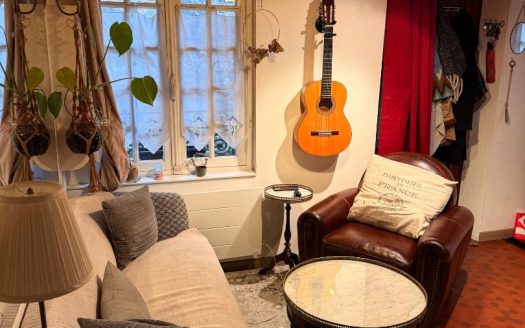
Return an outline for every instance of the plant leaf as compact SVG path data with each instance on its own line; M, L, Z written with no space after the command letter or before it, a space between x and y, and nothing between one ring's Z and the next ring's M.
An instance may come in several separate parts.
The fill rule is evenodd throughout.
M74 71L68 67L67 66L60 69L56 72L56 77L59 82L65 87L70 90L74 90L76 87L76 75Z
M47 112L47 99L45 95L41 92L35 92L35 96L38 108L41 116L44 118Z
M53 92L49 97L47 103L49 110L55 118L57 118L60 112L62 105L62 92Z
M133 78L131 82L131 91L134 97L140 101L151 106L152 106L158 92L158 88L155 80L150 76L145 76L141 78Z
M129 25L125 22L116 22L111 25L110 30L110 37L113 44L120 56L129 50L133 42L133 34L131 29Z
M27 88L32 91L36 88L43 82L44 78L44 72L40 69L36 67L31 67L27 75L26 84Z

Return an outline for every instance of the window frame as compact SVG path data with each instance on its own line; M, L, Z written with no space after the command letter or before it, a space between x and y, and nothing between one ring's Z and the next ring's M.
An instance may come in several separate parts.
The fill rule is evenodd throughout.
M168 121L166 139L164 146L164 160L140 160L138 156L138 144L133 130L135 162L138 166L141 173L151 172L157 164L162 164L163 170L166 174L188 174L191 167L191 158L186 157L186 140L183 136L183 116L181 102L179 35L178 30L180 9L197 9L210 11L206 15L215 10L237 10L237 38L243 60L240 64L244 69L244 80L245 134L244 139L236 149L236 156L215 157L213 141L215 132L214 125L213 108L210 108L210 139L211 147L207 166L213 170L219 172L252 171L254 167L254 130L253 126L254 116L254 89L255 85L254 66L249 59L243 43L252 44L253 36L253 23L248 26L243 26L244 19L254 9L254 0L236 0L235 6L219 6L211 4L211 0L207 0L205 5L181 4L181 0L159 0L155 3L134 3L129 0L122 0L118 2L102 0L100 6L123 8L134 6L158 8L159 40L159 50L162 70L167 73L162 76L164 86L168 89L166 93L167 97L164 110L164 118ZM243 28L246 36L243 40Z

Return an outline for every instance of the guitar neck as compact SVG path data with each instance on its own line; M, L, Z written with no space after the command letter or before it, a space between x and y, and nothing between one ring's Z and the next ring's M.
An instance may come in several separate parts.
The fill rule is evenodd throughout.
M335 35L333 32L333 26L327 25L324 28L324 40L323 63L323 69L321 85L321 99L331 99L332 90L332 65L333 43L333 38Z

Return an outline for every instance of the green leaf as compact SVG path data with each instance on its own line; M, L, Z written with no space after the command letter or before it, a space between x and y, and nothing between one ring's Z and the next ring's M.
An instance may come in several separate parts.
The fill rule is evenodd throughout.
M113 44L120 56L129 50L133 42L133 35L132 31L130 27L127 23L123 22L119 23L120 22L116 22L111 25L110 30L110 37Z
M134 97L140 101L151 106L152 106L158 92L158 88L155 80L150 76L145 76L141 78L133 78L131 82L131 91Z
M35 95L38 108L41 116L44 118L47 112L47 99L45 95L41 92L35 92Z
M74 71L68 67L63 67L56 72L56 77L59 82L65 87L70 90L74 90L76 87L76 75Z
M53 92L49 97L47 102L49 110L55 118L57 118L60 112L60 110L62 106L62 92Z
M29 71L27 76L26 85L28 89L32 91L36 88L43 82L44 78L44 72L40 69L36 67L32 67Z

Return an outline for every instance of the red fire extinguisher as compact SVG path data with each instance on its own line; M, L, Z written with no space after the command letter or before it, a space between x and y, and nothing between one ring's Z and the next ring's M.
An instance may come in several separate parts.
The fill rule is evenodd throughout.
M495 57L495 53L494 44L492 41L488 41L487 43L486 58L486 82L489 83L494 83L496 78Z

